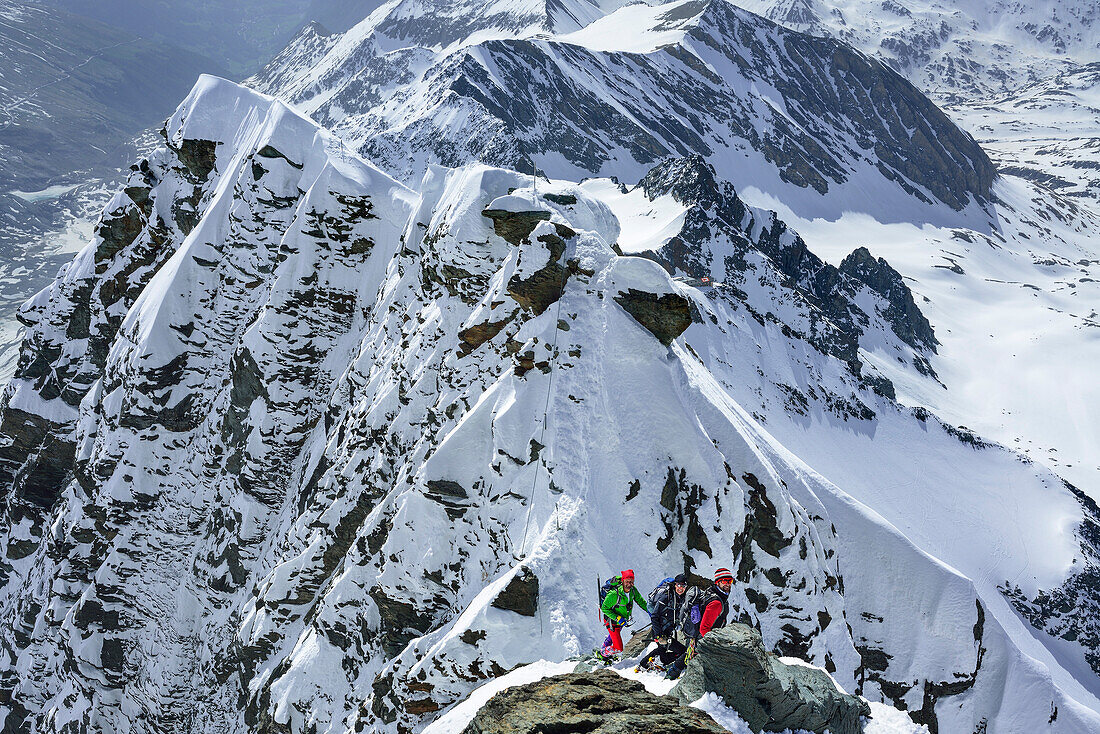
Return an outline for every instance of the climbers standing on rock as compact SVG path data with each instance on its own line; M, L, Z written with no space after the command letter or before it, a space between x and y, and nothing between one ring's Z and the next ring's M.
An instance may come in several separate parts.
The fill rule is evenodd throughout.
M679 677L687 661L693 657L698 640L714 629L726 626L729 609L728 599L733 580L731 572L726 568L718 568L714 575L714 583L687 606L682 622L683 629L690 640L686 652L668 667L667 677L675 679Z
M601 602L601 611L605 626L608 631L601 653L605 659L610 659L623 650L623 642L621 636L621 629L629 623L635 601L644 611L649 612L646 602L634 585L634 573L630 568L622 572L620 576L609 581L607 591Z
M680 574L657 586L648 597L652 636L657 645L657 649L643 660L639 668L651 668L654 658L658 659L662 668L670 665L686 651L686 645L677 639L677 632L681 625L681 619L691 597L686 574Z

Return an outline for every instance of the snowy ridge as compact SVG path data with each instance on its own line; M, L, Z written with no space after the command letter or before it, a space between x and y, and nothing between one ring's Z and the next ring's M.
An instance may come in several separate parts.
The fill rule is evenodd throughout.
M165 127L165 146L136 166L129 186L108 206L95 239L23 313L30 330L0 423L5 487L0 615L4 622L0 715L9 729L119 731L143 722L165 731L415 732L482 683L517 665L585 652L604 635L594 612L595 577L633 566L644 586L679 570L706 576L716 564L736 570L734 616L760 627L769 648L826 667L846 690L900 708L938 731L1096 731L1096 596L1086 582L1099 566L1096 509L1046 469L894 402L876 372L875 350L904 362L891 377L934 386L917 362L933 353L889 308L903 302L886 264L869 258L831 270L773 213L747 207L730 185L697 160L658 166L641 189L659 213L683 211L681 231L644 257L616 255L623 192L602 182L541 181L487 165L429 169L414 193L348 151L317 125L269 97L205 77ZM1025 624L1013 604L1040 606L1069 589L1082 613L1052 620L1050 637ZM820 336L845 332L841 313L859 326L855 364ZM670 278L701 266L723 281L705 293ZM823 315L818 301L827 293L845 297L844 310ZM819 274L829 274L837 290L820 290Z

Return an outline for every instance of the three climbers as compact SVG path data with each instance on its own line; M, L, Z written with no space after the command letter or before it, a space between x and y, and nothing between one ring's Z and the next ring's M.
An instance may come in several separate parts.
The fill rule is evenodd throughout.
M650 615L653 638L657 648L639 664L639 668L666 670L669 678L677 678L694 653L697 642L712 630L726 626L729 612L729 595L734 578L728 569L720 568L715 571L713 584L704 589L690 586L686 574L664 579L650 594L647 602L636 588L633 570L627 569L601 587L601 613L608 635L603 647L598 651L609 663L624 649L620 630L629 623L635 602Z

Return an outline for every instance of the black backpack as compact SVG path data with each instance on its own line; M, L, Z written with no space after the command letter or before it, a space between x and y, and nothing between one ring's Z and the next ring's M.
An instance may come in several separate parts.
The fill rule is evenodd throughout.
M615 588L621 588L621 576L616 575L606 580L599 587L598 595L599 597L599 605L601 609L604 601L608 594Z
M650 593L647 598L647 602L650 607L651 608L659 604L658 597L664 592L668 590L669 585L675 581L675 577L667 577L660 582Z
M682 622L684 631L689 637L698 638L702 616L709 603L716 600L722 602L722 612L715 623L714 628L724 627L729 610L728 597L721 596L713 586L698 594L686 611Z

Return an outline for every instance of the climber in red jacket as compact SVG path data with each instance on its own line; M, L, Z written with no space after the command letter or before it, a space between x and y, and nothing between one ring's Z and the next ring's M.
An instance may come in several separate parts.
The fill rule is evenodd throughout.
M702 638L713 629L720 628L726 625L729 608L728 598L733 580L731 572L725 568L719 568L715 573L713 585L702 596L697 603L703 607L699 628L698 638Z

